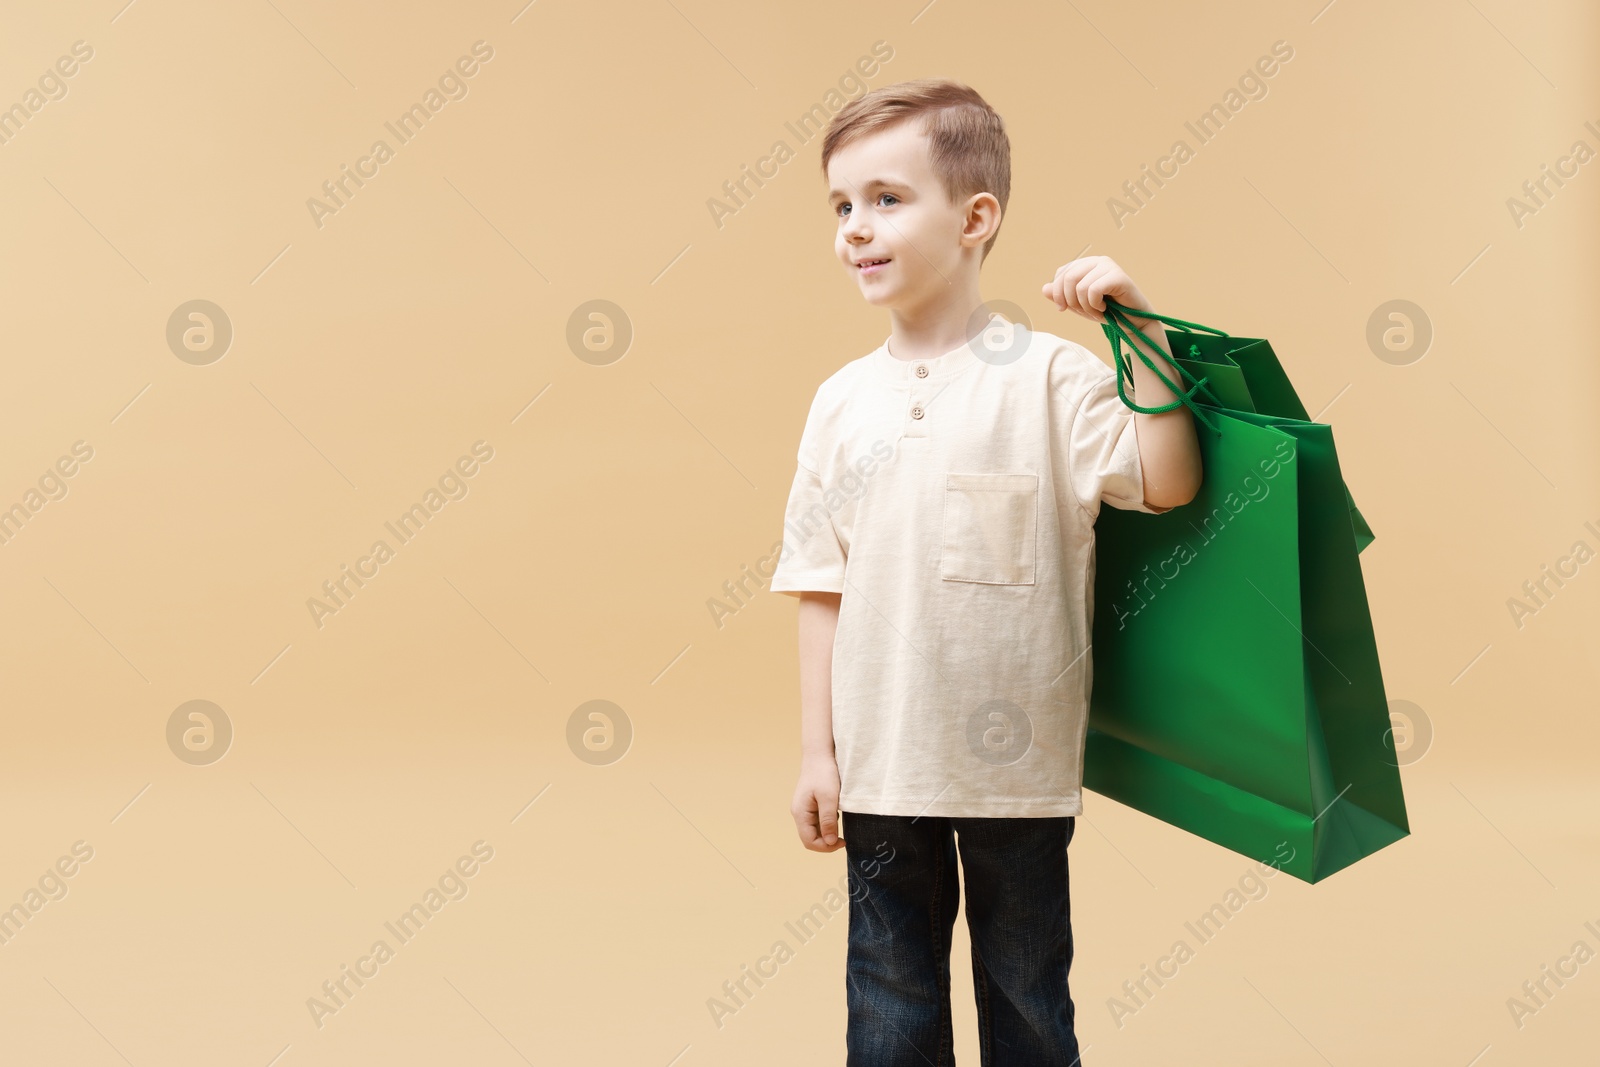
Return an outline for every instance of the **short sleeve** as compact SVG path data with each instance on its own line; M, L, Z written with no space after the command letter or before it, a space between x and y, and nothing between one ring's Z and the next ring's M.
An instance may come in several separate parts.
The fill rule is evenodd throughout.
M795 595L807 591L844 593L846 551L839 538L827 501L820 474L800 463L797 468L785 511L781 555L769 585L770 591Z
M1069 465L1073 490L1082 506L1092 514L1098 515L1101 501L1119 509L1158 514L1170 509L1149 507L1144 500L1144 481L1134 411L1125 405L1118 393L1116 372L1096 359L1091 359L1094 381L1075 413L1069 432Z

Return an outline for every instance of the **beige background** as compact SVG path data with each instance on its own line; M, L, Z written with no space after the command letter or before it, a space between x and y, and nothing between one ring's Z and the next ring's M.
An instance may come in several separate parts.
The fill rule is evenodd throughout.
M1592 6L1480 0L1415 4L975 4L346 4L109 2L5 6L0 105L17 102L81 39L94 53L0 150L0 266L8 342L0 404L0 507L19 503L79 440L94 453L0 550L5 692L0 908L20 901L79 840L94 853L0 950L4 1061L21 1064L815 1064L843 1062L845 913L802 946L784 927L838 884L845 858L802 851L787 810L798 758L794 601L765 591L717 628L706 604L777 541L799 433L816 384L888 333L835 261L817 154L785 130L881 39L895 50L870 85L926 75L966 80L1003 113L1014 143L1014 195L983 286L1108 357L1094 325L1054 311L1038 293L1055 268L1086 251L1116 257L1162 311L1274 341L1306 403L1334 425L1348 482L1378 537L1362 558L1389 696L1424 709L1434 740L1403 772L1414 835L1315 887L1279 877L1120 1029L1106 1003L1247 872L1249 861L1095 795L1073 848L1076 998L1087 1063L1571 1065L1593 1060L1600 962L1590 962L1519 1029L1506 1001L1581 941L1600 952L1595 697L1600 564L1588 564L1519 630L1506 602L1581 540L1600 549L1592 329L1600 162L1589 163L1519 228L1506 201L1600 126ZM1281 39L1295 57L1120 230L1105 204ZM495 51L454 99L319 228L305 204L480 39ZM494 450L454 500L319 629L306 604L481 439ZM617 303L635 330L624 358L596 367L568 348L568 317L591 298ZM222 359L192 366L166 345L167 319L194 298L219 304L235 334ZM1395 298L1419 304L1436 334L1422 359L1394 366L1367 346L1368 317ZM592 699L617 704L634 730L623 760L593 767L568 748L568 719ZM224 759L191 766L166 741L174 709L197 698L220 706L235 732ZM408 944L384 930L480 839L494 854ZM798 156L718 229L705 202L782 138ZM706 1002L782 938L796 955L719 1029ZM382 937L395 955L319 1029L306 1002ZM959 1061L977 1063L964 922L952 961Z

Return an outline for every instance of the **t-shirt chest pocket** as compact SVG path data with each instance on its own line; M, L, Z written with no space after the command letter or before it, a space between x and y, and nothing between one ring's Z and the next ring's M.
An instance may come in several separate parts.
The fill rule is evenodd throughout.
M947 473L944 496L941 577L945 580L997 584L1035 584L1039 485L1037 473Z

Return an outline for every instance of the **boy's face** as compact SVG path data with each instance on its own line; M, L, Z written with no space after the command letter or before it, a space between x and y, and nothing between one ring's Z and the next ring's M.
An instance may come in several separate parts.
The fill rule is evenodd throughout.
M855 278L864 298L873 305L904 311L923 309L948 291L964 255L981 262L982 246L999 222L998 204L990 193L980 193L954 205L931 167L927 139L915 118L851 142L835 153L828 163L829 203L839 220L834 247L842 263ZM860 263L886 259L884 264L863 271ZM971 217L979 198L989 206Z

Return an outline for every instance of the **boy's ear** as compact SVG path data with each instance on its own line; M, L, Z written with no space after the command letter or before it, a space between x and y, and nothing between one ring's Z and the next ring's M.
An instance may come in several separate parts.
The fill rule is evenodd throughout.
M982 192L974 195L968 200L964 217L962 235L963 243L972 246L983 246L995 233L999 227L1003 213L996 197L992 193Z

